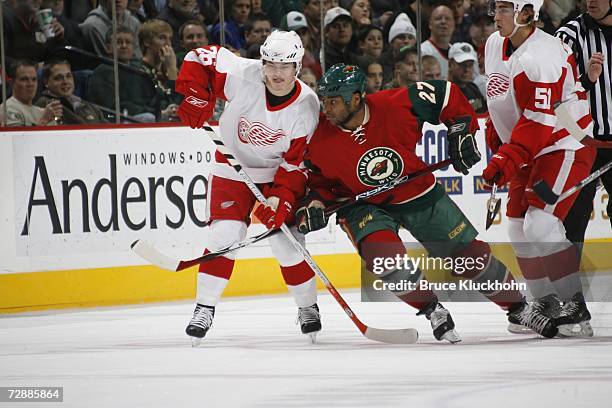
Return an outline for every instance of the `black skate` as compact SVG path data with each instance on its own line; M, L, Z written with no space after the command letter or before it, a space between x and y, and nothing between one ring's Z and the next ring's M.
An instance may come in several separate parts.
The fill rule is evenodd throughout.
M564 304L554 322L557 327L559 337L593 337L593 330L590 324L591 315L588 310L582 292L577 292L569 301Z
M451 343L456 343L461 341L460 335L454 330L455 325L449 311L442 306L436 299L431 302L416 314L419 315L424 315L430 322L433 332L435 338L439 341L445 340Z
M300 325L301 332L310 336L312 343L316 343L316 335L322 328L319 310L318 306L316 303L311 306L307 307L302 307L298 308L298 314L297 321Z
M528 328L546 338L552 338L556 336L558 332L554 320L560 309L560 301L556 294L550 294L543 297L535 299L525 307L523 309L521 315L521 323Z
M192 337L192 346L197 347L212 325L215 311L215 307L203 305L198 303L195 308L193 316L186 329L186 334Z

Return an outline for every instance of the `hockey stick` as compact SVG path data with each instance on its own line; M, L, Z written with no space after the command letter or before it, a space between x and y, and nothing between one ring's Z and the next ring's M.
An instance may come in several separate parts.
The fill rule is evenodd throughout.
M294 247L301 253L307 263L310 267L324 284L326 288L365 337L371 340L387 343L398 344L408 344L415 343L418 338L418 334L417 330L413 328L399 329L381 329L369 327L359 320L355 314L335 288L324 273L314 261L308 252L302 245L293 235L287 226L283 223L281 230ZM209 131L210 135L218 150L227 160L230 165L234 168L260 203L267 204L267 200L256 185L248 175L223 142L214 131Z
M612 167L612 162L609 162L572 187L560 194L556 194L548 184L544 180L540 180L534 183L533 190L544 202L551 205L561 201L568 197L602 175ZM612 148L612 143L593 139L578 125L571 115L564 102L557 102L555 105L555 113L559 122L569 133L572 137L584 145L596 148Z
M612 160L576 184L559 195L553 192L553 190L548 186L544 180L541 180L533 184L533 191L546 203L551 205L559 202L570 196L588 184L593 181L612 168Z
M227 253L250 245L266 238L270 236L282 232L279 230L268 230L258 235L248 238L243 241L192 259L184 260L178 260L170 257L160 252L147 242L138 239L131 244L131 249L142 258L157 266L170 271L181 271ZM390 190L396 187L445 167L451 164L451 160L447 159L407 175L401 177L376 188L357 195L347 201L336 205L330 206L325 210L325 216L328 218L339 210L344 209L358 202ZM204 127L206 131L213 132L212 128Z
M561 102L556 102L554 108L557 119L562 126L569 132L572 137L581 143L586 146L597 148L612 148L612 142L597 140L591 137L578 125L569 112L565 103Z

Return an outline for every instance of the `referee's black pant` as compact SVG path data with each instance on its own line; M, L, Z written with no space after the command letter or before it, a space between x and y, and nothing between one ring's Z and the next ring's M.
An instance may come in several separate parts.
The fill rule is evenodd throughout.
M584 241L585 234L593 209L593 202L597 185L596 180L583 187L580 191L564 222L567 239L581 246ZM612 169L601 176L601 180L608 193L608 201L606 211L612 226ZM612 160L612 149L598 149L596 158L593 166L592 171L596 170Z

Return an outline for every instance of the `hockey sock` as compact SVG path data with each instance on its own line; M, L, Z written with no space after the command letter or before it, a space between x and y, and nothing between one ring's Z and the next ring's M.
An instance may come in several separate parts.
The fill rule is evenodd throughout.
M582 285L580 280L579 261L575 248L571 244L568 248L552 254L542 257L543 264L546 266L547 273L555 289L561 300L566 301L570 299L578 292L582 291Z
M380 230L372 233L366 236L359 244L360 255L365 263L367 270L374 273L383 281L396 283L409 282L417 287L413 290L393 291L394 295L404 302L418 310L422 309L436 297L430 289L420 289L419 285L422 275L422 270L415 268L386 270L379 273L375 267L383 259L391 258L394 259L398 256L403 258L406 253L405 247L398 235L394 231L388 230Z
M305 261L304 261L292 266L281 266L281 272L288 289L292 295L298 307L306 307L311 306L317 302L316 283L316 279L312 270Z
M231 276L235 260L220 256L200 264L197 276L197 293L196 298L198 303L209 306L215 306L218 302ZM205 250L205 254L210 251Z
M488 243L475 239L464 249L453 255L455 262L455 268L452 272L453 276L460 276L471 280L477 283L485 285L495 285L508 287L517 289L488 289L479 290L479 292L504 310L508 310L508 307L513 304L522 301L523 296L518 290L513 277L508 268L499 260L491 254L491 249Z

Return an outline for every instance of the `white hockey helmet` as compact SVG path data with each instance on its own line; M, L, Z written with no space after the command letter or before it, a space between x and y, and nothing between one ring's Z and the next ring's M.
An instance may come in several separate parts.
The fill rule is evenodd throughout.
M536 22L539 18L539 12L543 4L543 0L489 0L489 16L495 16L496 2L501 1L511 3L514 5L514 13L517 14L522 10L524 6L529 5L533 6L534 12L534 19Z
M296 63L296 72L299 73L302 65L302 59L304 55L304 48L301 39L297 33L293 31L286 31L278 30L271 33L260 48L261 59L265 61L276 62L292 62Z

